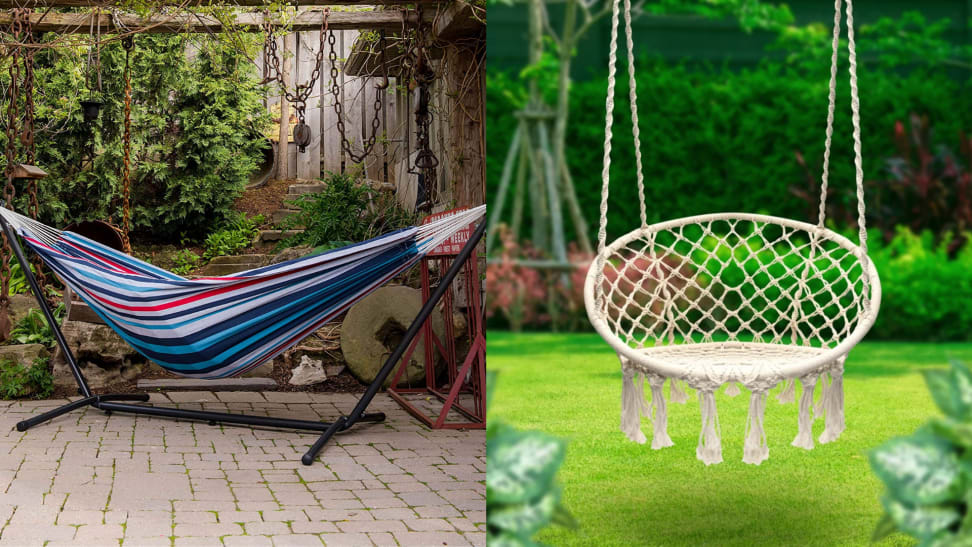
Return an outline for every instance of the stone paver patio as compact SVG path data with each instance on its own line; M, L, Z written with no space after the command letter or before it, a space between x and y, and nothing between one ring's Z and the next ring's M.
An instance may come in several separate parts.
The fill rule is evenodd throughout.
M312 467L301 466L299 457L316 438L316 434L230 426L101 412L91 408L71 413L22 433L12 429L17 421L66 402L62 400L0 402L0 545L73 545L194 546L198 545L251 546L485 545L485 436L483 431L428 430L385 395L379 395L368 410L386 412L389 420L380 424L363 424L337 436ZM269 392L173 392L152 395L153 402L210 410L329 420L353 408L354 395Z

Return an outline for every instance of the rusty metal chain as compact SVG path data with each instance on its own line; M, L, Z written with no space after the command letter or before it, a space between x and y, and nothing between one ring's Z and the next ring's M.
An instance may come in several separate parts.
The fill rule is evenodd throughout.
M20 45L9 46L10 64L8 68L9 80L7 92L7 124L5 130L6 141L5 150L5 170L6 180L3 190L4 206L12 210L16 207L14 201L16 194L14 178L19 137L17 128L19 120L17 109L19 101L19 88L23 51ZM0 340L4 340L8 337L12 325L9 316L9 294L11 274L10 265L13 250L4 234L3 239L3 251L0 257ZM30 10L14 9L11 13L11 22L8 30L13 42L22 42L24 27L24 19L29 19Z
M381 125L381 115L386 90L389 86L388 66L385 60L386 38L383 29L380 33L379 44L383 77L381 82L376 85L376 90L374 106L374 115L371 125L371 134L366 138L362 127L363 151L359 154L354 152L346 135L346 127L343 114L343 105L341 101L341 87L338 83L339 71L337 67L337 54L335 49L336 37L332 30L328 36L331 85L331 91L334 98L334 109L336 116L336 123L340 136L342 148L346 156L351 159L353 163L362 163L366 157L370 154L377 142ZM345 163L342 158L341 171L345 171Z
M416 134L416 156L414 164L409 166L408 173L422 175L425 199L417 205L417 209L429 209L438 199L437 193L438 187L436 169L440 163L431 146L431 125L434 117L430 107L431 97L431 86L436 76L429 57L431 25L423 20L422 7L418 5L417 10L419 23L414 32L411 44L406 48L405 67L408 73L409 89L417 88L417 104L415 110Z
M22 56L24 73L21 91L24 98L24 115L20 140L26 163L30 165L35 165L36 161L35 135L34 131L35 119L35 109L34 94L35 78L34 65L36 49L28 46ZM31 177L28 181L28 212L34 219L39 219L38 179ZM43 297L47 298L47 279L44 273L44 266L39 256L35 254L31 257L35 275ZM30 16L24 18L23 27L25 35L24 42L30 44L34 42L34 36Z
M293 104L298 120L298 124L294 129L294 139L298 146L300 152L305 152L307 144L310 140L310 129L306 123L306 105L308 100L313 92L315 84L320 77L323 64L325 45L325 37L328 31L328 20L330 9L324 7L319 37L319 46L315 61L315 65L307 82L296 85L293 93L287 88L285 80L280 68L280 59L278 55L276 41L273 34L273 26L268 10L264 14L264 27L265 37L264 46L265 70L267 74L263 83L274 81L278 83L286 99ZM281 124L286 123L281 118Z
M123 208L122 229L121 233L124 247L126 252L131 253L129 234L130 230L130 198L131 176L131 114L132 92L130 55L134 47L134 37L130 35L122 40L122 45L125 51L125 63L124 74L125 84L124 117L123 153L122 192Z

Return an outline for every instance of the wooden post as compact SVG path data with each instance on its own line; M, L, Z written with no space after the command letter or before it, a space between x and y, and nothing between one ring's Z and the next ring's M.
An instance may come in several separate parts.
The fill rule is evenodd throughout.
M297 152L296 171L296 178L303 180L317 180L321 174L321 160L320 156L321 144L321 98L318 86L308 99L305 112L306 124L311 128L312 134L311 142L303 153ZM300 33L297 37L298 45L295 63L297 67L294 82L306 84L316 65L316 57L320 44L320 31L307 31ZM320 78L328 80L330 75L323 63ZM325 43L325 52L327 47Z
M289 166L289 129L290 105L282 91L280 97L280 121L278 147L277 174L278 179L290 179ZM295 36L292 32L283 38L284 47L282 52L281 69L285 87L289 89L293 88L292 57L295 50Z
M451 113L447 137L450 163L449 175L452 182L452 196L457 206L474 206L485 203L485 173L484 98L483 92L485 64L485 48L457 44L448 48L445 57L447 70L444 75L444 100L454 102L446 110Z

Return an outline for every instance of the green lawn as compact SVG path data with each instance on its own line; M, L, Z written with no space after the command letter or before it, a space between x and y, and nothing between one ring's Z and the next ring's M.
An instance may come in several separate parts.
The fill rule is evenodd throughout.
M542 430L568 439L568 457L559 475L565 490L565 503L581 523L578 532L552 528L537 537L550 545L748 545L866 545L880 514L879 495L882 488L870 471L865 452L889 438L911 432L936 411L919 372L922 368L947 366L948 356L972 362L972 344L864 343L854 350L848 359L845 378L846 430L839 441L807 451L789 445L797 431L797 404L780 405L774 398L779 388L770 393L765 420L771 458L758 467L741 463L748 392L733 399L718 393L724 463L707 467L694 458L701 420L696 399L686 405L670 405L669 432L676 446L658 451L650 450L651 426L645 419L642 426L650 442L644 446L628 441L619 430L621 376L616 355L594 334L518 334L490 332L488 336L488 368L499 372L497 390L489 413L522 428ZM897 535L880 545L911 545L908 539ZM815 438L824 430L821 419L814 426Z

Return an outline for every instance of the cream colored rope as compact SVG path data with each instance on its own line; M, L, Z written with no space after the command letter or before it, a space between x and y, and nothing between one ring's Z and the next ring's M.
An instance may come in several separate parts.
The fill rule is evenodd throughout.
M646 203L640 133L635 75L635 61L633 39L633 34L631 26L631 0L624 0L624 16L628 62L629 86L629 98L631 110L631 118L633 130L634 152L636 167L636 176L640 209L640 217L642 228L647 228Z
M611 149L613 130L614 99L616 80L617 48L619 13L619 0L612 0L611 33L609 50L608 85L606 100L605 133L602 175L602 187L600 209L600 218L598 236L598 246L597 269L595 292L598 308L602 310L604 296L603 287L605 256L608 203L610 175Z
M839 39L841 31L841 6L842 0L835 0L835 13L834 18L831 65L829 85L829 99L825 137L825 145L824 149L818 221L820 227L824 226L826 218L826 205L828 189L830 156L835 112L838 63Z
M866 212L864 199L863 174L860 127L860 108L852 0L846 0L846 10L848 31L849 77L850 81L858 211L859 243L866 255ZM604 161L602 172L602 193L599 238L599 253L603 250L606 240L607 206L609 188L611 143L613 136L614 95L616 86L616 72L620 2L615 0L612 5L611 33L605 127ZM823 226L826 219L826 202L829 185L829 170L836 100L837 74L842 0L835 0L835 8L825 144L821 182L821 194L818 217L818 225ZM624 17L628 58L629 92L635 149L636 171L642 227L647 226L643 171L638 114L633 37L631 26L631 0L624 0ZM599 260L599 266L603 266L603 260Z
M863 172L860 121L860 105L858 87L857 63L852 0L847 0L845 5L848 36L849 76L851 93L851 101L855 162L855 176L858 211L859 244L866 262L867 244L866 221L866 213L863 183ZM842 0L835 0L835 8L829 92L829 98L825 144L821 182L821 194L818 218L818 225L822 227L826 219L826 205L829 177L829 168L835 109L839 44L841 28L841 8Z
M867 241L863 179L863 171L860 120L860 105L858 89L857 63L852 0L846 0L846 20L848 31L849 70L850 80L852 117L855 159L856 181L858 208L859 242L862 253L862 262L866 267L867 261Z

